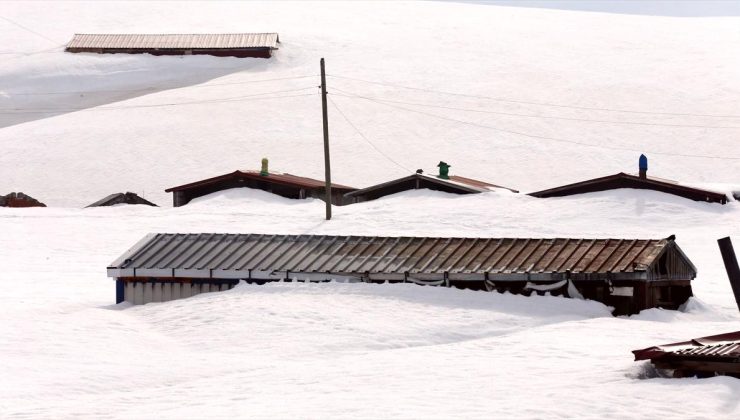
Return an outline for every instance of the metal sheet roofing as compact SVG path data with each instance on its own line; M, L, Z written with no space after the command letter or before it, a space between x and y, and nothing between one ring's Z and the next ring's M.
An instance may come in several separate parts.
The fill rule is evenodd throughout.
M677 358L692 358L696 357L717 358L736 358L740 357L740 331L693 339L688 341L674 343L651 347L639 350L634 350L635 360L659 359L664 357Z
M433 175L421 174L417 173L411 175L371 186L354 191L346 196L350 197L359 196L374 191L381 190L405 183L417 179L448 187L450 189L462 193L479 193L489 191L496 189L505 189L515 193L519 191L508 188L469 178L454 175L449 177L449 179L443 179Z
M685 278L692 279L696 271L672 239L580 239L395 237L234 234L151 234L107 267L109 277L134 277L139 276L211 278L271 278L277 274L335 274L339 276L365 276L382 279L405 279L410 276L418 279L503 280L560 280L569 277L575 279L650 279L648 273L659 257L669 249L685 261L687 271Z
M75 34L72 40L67 45L67 49L228 49L251 48L267 48L276 49L279 39L277 33L231 33L229 34Z
M286 185L293 185L308 188L324 188L326 181L277 172L271 172L266 176L261 176L259 171L252 170L238 171L182 185L165 189L166 192L180 191L220 182L227 179L236 178L252 178L267 182L271 182ZM356 189L353 187L332 183L332 189L352 191Z
M471 186L486 189L505 189L515 193L517 193L520 191L509 188L470 178L460 176L456 175L452 175L449 177L451 181L465 184Z

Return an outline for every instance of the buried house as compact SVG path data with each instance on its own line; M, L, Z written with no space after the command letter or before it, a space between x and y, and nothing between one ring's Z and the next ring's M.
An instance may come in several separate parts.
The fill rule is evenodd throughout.
M143 198L132 192L127 192L125 193L117 193L111 194L85 207L87 208L92 207L97 207L112 206L121 204L136 205L145 205L157 207L157 205Z
M508 291L525 294L546 293L597 300L615 308L614 314L631 314L653 307L676 309L692 295L691 282L697 270L671 237L663 239L481 238L397 237L237 234L152 234L147 236L107 267L107 275L116 281L116 303L126 301L136 304L167 301L205 292L230 289L241 280L259 283L275 281L313 281L402 282L493 291Z
M46 207L45 204L32 197L21 192L12 192L6 195L0 195L0 207L13 207L17 208L38 207Z
M262 190L288 198L294 199L317 198L325 200L325 181L278 172L269 172L267 166L267 159L263 159L261 171L251 170L234 172L166 189L165 192L173 192L173 207L179 207L189 203L192 199L219 191L235 188L250 188ZM331 200L334 205L344 205L344 194L355 190L354 187L331 183Z
M724 204L728 203L728 197L724 193L686 186L674 181L647 176L648 165L646 156L641 155L639 161L639 175L620 173L599 178L592 179L531 193L529 195L540 198L558 197L625 188L653 190L682 197L696 201L700 201Z
M439 162L439 175L426 175L421 168L411 175L365 188L356 190L345 195L347 203L356 203L374 200L386 196L409 190L427 189L457 194L473 194L495 190L506 190L515 193L519 191L473 179L455 175L449 175L449 170L451 166L444 162Z
M95 53L104 54L109 53L167 55L201 55L269 58L274 50L278 50L279 38L277 33L231 33L227 34L75 34L72 40L67 44L65 51L73 53Z

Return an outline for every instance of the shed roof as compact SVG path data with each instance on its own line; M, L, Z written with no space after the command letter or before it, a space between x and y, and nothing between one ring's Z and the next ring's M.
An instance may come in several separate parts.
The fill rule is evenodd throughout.
M529 195L542 198L564 196L622 188L650 189L684 197L697 201L706 201L726 204L728 197L723 193L686 186L674 181L653 177L642 178L631 174L620 172L620 173L599 178L592 179L531 193Z
M668 355L704 355L712 357L717 356L728 355L734 353L736 357L740 357L740 331L733 332L693 339L685 341L650 347L643 349L633 351L636 361L659 358Z
M569 277L575 279L619 279L650 280L659 258L666 252L683 261L688 270L684 278L694 278L696 269L672 239L583 239L397 237L236 234L202 234L152 234L146 237L108 267L108 275L114 277L156 276L161 277L226 278L255 278L259 275L270 277L273 273L320 273L350 276L368 275L372 278L388 279L425 278L444 278L470 280L525 280L558 281Z
M495 189L505 189L515 193L519 191L499 186L482 181L455 175L450 176L449 179L444 179L431 175L415 173L411 175L357 190L347 194L347 198L361 195L393 186L403 183L407 181L417 179L443 186L461 193L477 193L489 191Z
M326 186L324 181L310 178L297 176L285 173L271 172L266 176L262 176L259 171L252 170L242 171L238 170L234 172L166 189L165 192L181 191L221 182L225 180L242 178L257 179L263 181L284 185L290 185L303 188L316 189L322 189ZM355 190L355 188L339 184L332 183L332 189L351 191Z
M72 40L67 45L67 49L197 49L230 49L263 48L277 49L279 38L277 33L230 33L228 34L75 34Z

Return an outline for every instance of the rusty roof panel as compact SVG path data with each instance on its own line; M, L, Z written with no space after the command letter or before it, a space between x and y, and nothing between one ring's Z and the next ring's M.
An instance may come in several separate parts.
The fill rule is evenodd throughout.
M736 358L740 357L740 331L699 338L686 341L650 347L643 349L633 351L636 361L650 359L655 360L659 360L665 357L672 359L672 360L694 358L699 357L709 359Z
M260 171L251 170L241 171L238 170L234 172L166 189L165 192L183 191L202 187L207 185L216 184L232 179L237 179L242 178L247 179L254 179L271 183L314 189L323 189L326 181L293 175L288 173L272 172L265 176L260 175ZM354 191L353 187L332 183L331 188L344 191Z
M278 33L231 33L229 34L75 34L72 40L67 45L67 49L230 49L253 48L267 48L276 49L279 42Z
M615 273L627 274L629 278L648 280L647 271L664 252L671 251L676 258L686 258L671 238L656 240L617 239L523 238L471 238L381 237L238 234L154 234L142 241L109 267L113 277L134 275L133 269L186 270L221 270L238 273L243 271L307 273L400 275L406 274L421 274L442 277L445 273L506 276L570 272L574 274ZM695 274L689 260L685 261L692 279Z
M728 200L727 194L683 185L676 182L653 177L652 176L644 178L620 172L620 173L603 177L587 180L531 193L529 195L540 198L559 197L624 188L653 190L675 195L697 201L712 202L726 204Z

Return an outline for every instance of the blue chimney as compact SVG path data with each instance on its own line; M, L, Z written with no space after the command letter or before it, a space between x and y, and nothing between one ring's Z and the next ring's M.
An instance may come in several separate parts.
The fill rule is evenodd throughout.
M647 157L643 154L641 154L639 158L639 177L643 179L646 179L646 175L648 168L648 162Z

